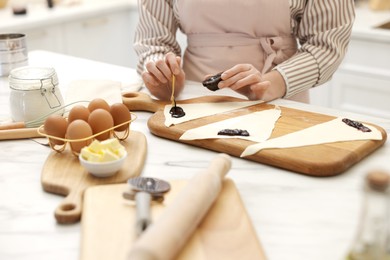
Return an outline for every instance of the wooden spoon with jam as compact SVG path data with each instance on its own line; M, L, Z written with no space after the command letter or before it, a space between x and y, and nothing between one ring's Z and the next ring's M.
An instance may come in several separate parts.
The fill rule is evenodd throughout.
M172 74L172 92L171 96L172 108L170 109L170 113L172 117L177 118L179 118L185 116L185 114L184 110L180 107L176 105L175 96L174 98L175 84L175 75Z

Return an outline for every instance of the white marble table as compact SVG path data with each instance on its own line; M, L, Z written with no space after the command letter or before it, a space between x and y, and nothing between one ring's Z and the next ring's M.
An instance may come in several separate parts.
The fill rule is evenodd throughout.
M356 231L361 203L362 179L367 172L373 169L383 169L390 172L389 158L390 154L390 146L388 141L384 146L358 164L339 176L327 178L315 178L306 176L237 158L233 158L233 166L228 176L235 181L268 258L272 260L296 259L301 260L325 260L342 259L348 251ZM80 224L66 225L57 224L54 217L54 210L64 197L43 192L40 181L42 166L51 149L29 140L0 141L0 260L18 259L61 260L78 259L80 244ZM160 138L150 135L146 123L151 113L137 112L138 118L132 125L133 129L144 133L148 141L148 155L143 174L169 180L187 178L204 168L217 153ZM138 81L135 70L42 51L32 51L30 55L30 65L51 66L56 69L61 83L61 89L65 91L67 83L77 79L112 79L122 81L127 88ZM349 116L362 120L366 120L384 127L390 134L390 121L348 114L338 111L278 99L277 104L329 114ZM4 122L9 116L8 99L9 93L7 77L0 79L0 120ZM183 98L211 93L203 88L188 88ZM175 157L170 156L167 151L175 151Z

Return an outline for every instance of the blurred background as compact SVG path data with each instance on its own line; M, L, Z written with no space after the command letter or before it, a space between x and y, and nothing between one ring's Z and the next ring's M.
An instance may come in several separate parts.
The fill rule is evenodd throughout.
M138 18L137 5L137 0L4 0L0 0L0 33L25 33L28 50L46 50L134 68L137 60L132 44L134 33ZM343 63L331 81L327 84L313 89L311 95L312 104L345 110L377 117L390 118L390 0L356 0L356 19L348 53ZM186 38L178 31L178 38L183 50L186 44Z

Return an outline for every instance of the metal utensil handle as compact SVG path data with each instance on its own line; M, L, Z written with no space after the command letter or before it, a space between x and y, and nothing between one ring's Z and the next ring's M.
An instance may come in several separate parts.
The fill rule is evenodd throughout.
M147 192L142 191L135 193L136 211L136 231L137 235L143 234L141 233L146 230L146 228L150 225L151 221L150 212L151 194Z

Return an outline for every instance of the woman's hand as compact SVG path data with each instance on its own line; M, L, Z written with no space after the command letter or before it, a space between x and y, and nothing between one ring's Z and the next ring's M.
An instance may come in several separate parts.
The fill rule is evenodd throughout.
M286 86L283 78L278 71L272 71L263 75L260 72L260 71L250 64L239 64L223 72L221 76L222 81L218 85L219 88L230 88L244 95L251 100L262 100L266 102L279 98L283 97L286 92Z
M146 67L147 71L142 73L142 78L146 86L152 94L159 99L164 100L170 100L172 92L172 74L174 74L176 78L175 85L175 97L179 95L184 88L185 74L181 66L181 58L170 52L165 55L164 60L160 60L153 62L147 62Z

